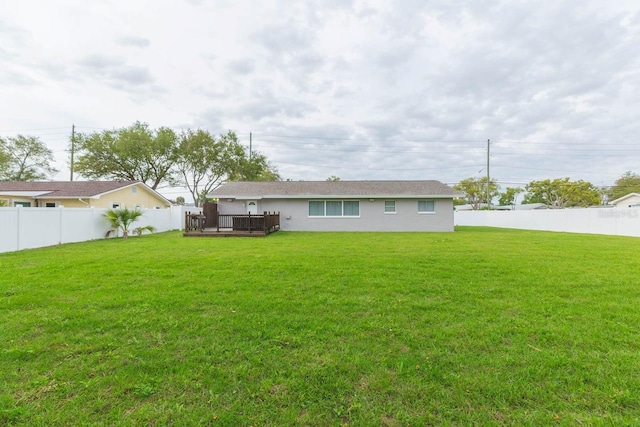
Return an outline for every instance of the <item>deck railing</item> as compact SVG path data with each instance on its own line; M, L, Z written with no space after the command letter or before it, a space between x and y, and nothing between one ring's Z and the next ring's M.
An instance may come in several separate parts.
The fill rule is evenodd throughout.
M234 231L255 232L262 232L268 234L279 229L280 227L280 213L263 212L264 214L218 214L217 231L224 229L230 229Z

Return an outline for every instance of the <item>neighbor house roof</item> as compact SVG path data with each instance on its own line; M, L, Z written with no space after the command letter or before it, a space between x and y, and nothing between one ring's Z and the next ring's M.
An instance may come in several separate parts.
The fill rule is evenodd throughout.
M628 194L623 196L617 199L610 201L609 204L614 205L616 205L622 202L627 199L634 198L640 198L640 193L630 193Z
M168 200L142 182L136 181L46 181L34 182L0 181L0 195L11 195L32 197L36 199L40 198L55 199L98 198L103 195L120 189L137 185L151 192L153 192L170 204Z
M206 197L217 198L251 199L274 198L307 198L326 197L377 198L385 197L402 198L414 198L418 197L433 198L452 198L464 195L463 194L436 180L426 180L422 181L285 181L251 182L243 181L226 183L209 193Z

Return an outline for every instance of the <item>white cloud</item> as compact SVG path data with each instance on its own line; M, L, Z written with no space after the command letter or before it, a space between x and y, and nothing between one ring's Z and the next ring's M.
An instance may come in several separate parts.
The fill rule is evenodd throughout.
M565 176L609 185L626 170L640 171L636 138L640 131L640 60L636 52L640 42L640 6L632 1L602 3L596 0L535 3L523 1L486 1L404 0L392 3L380 0L289 2L274 0L245 2L181 0L88 3L73 0L39 4L37 14L31 1L6 3L0 22L2 68L0 72L0 135L8 135L13 130L71 127L72 122L86 129L126 126L138 120L157 126L209 128L215 134L232 128L247 141L249 132L254 132L254 148L266 153L286 179L323 179L331 175L352 179L437 179L452 183L477 174L486 162L486 139L492 139L492 174L500 181L512 183ZM44 133L40 138L63 155L68 138Z

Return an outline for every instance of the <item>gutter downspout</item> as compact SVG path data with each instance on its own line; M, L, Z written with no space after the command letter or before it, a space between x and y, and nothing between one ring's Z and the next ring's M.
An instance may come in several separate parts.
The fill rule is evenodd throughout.
M79 200L80 202L86 204L84 205L90 206L90 203L86 202L80 198L78 198L78 202Z

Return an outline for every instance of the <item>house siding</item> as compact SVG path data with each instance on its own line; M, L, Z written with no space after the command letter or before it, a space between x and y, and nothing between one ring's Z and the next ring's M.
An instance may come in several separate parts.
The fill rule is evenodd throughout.
M428 200L424 198L416 199L396 199L390 198L369 200L368 199L331 198L311 199L258 199L258 212L280 212L280 229L288 231L363 231L428 232L450 232L454 230L453 199L435 199L435 213L418 213L418 200ZM308 200L358 200L360 207L360 217L308 217ZM222 199L218 203L219 214L240 214L246 213L246 200L238 200L230 201ZM388 214L384 212L385 200L395 200L396 210L395 214Z

